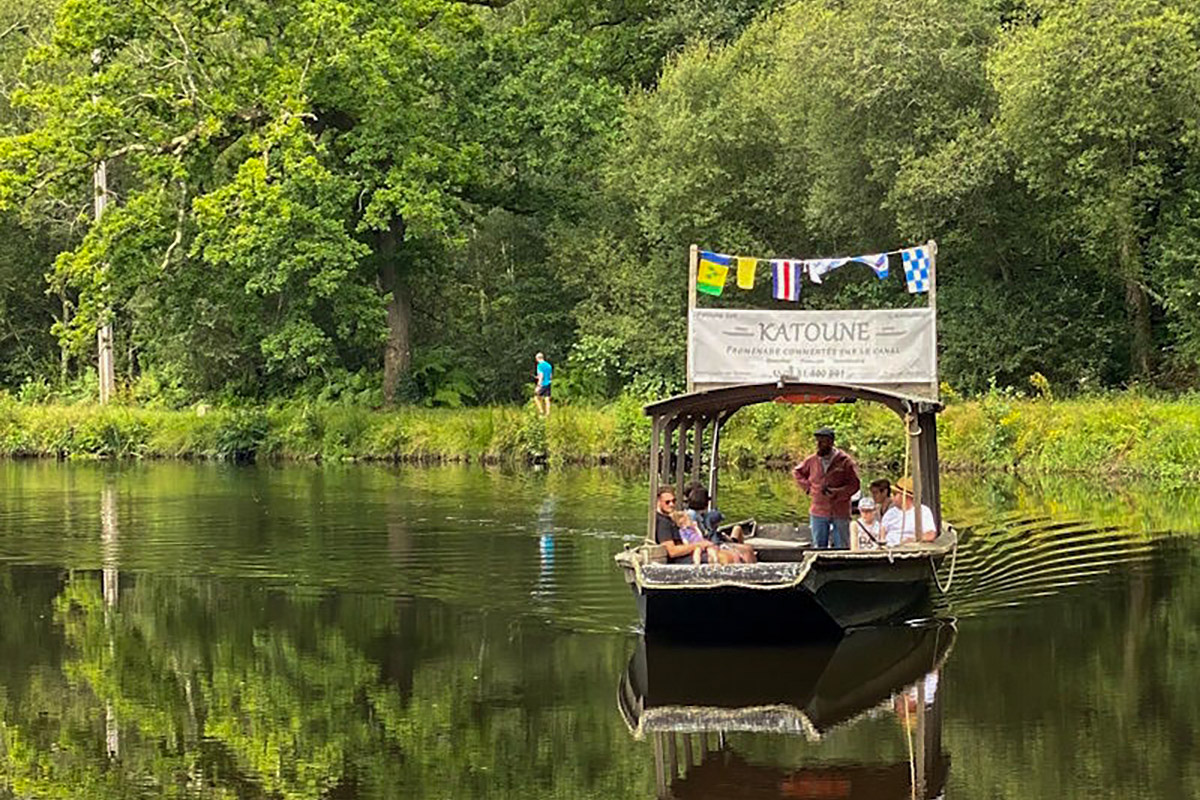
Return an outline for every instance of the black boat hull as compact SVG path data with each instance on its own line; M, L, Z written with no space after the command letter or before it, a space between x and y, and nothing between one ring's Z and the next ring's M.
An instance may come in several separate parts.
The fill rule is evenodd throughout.
M921 558L887 565L843 563L814 567L800 584L777 588L731 586L686 588L653 588L631 583L645 634L655 638L695 641L797 641L835 638L848 629L911 617L927 603L931 569L929 561Z

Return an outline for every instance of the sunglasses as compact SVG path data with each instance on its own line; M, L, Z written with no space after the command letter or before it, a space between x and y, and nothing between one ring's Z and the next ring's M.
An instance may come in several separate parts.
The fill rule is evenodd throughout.
M675 498L667 498L662 501L662 503L670 505L674 505L676 501Z

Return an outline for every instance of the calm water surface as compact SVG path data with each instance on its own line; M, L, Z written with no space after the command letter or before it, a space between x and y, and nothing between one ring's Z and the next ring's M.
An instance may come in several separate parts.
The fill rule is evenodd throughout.
M1200 503L1192 493L1072 482L1022 484L1014 480L946 479L945 515L965 528L953 583L933 622L854 634L837 646L744 651L662 649L639 639L632 600L610 556L642 535L647 500L640 476L597 469L520 473L475 468L279 467L155 464L124 467L0 462L0 798L246 798L731 797L1200 798ZM798 497L785 474L750 472L723 476L722 506L734 513L798 517Z

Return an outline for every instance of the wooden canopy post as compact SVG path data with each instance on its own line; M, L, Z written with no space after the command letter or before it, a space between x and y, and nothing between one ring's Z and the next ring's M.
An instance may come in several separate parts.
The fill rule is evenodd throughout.
M709 470L708 491L710 504L709 509L713 509L717 507L720 435L724 422L731 412L723 413L717 412L713 418L713 430Z
M679 438L676 450L675 481L675 487L677 495L677 509L682 505L681 500L683 492L686 469L686 460L688 452L688 432L692 422L692 417L684 417L679 420L678 429Z
M661 447L661 458L658 468L660 472L660 484L670 485L673 481L673 471L671 467L672 457L675 451L675 442L674 435L679 426L679 416L672 416L668 420L664 429L664 436Z
M693 435L693 467L691 473L691 478L693 482L699 482L702 469L702 453L703 437L707 419L702 416L698 416L695 421Z
M921 433L917 440L917 464L921 476L920 493L921 502L929 506L935 518L935 527L940 533L942 517L940 503L940 486L936 416L933 411L921 409L916 416ZM919 487L914 486L914 492Z
M905 417L905 437L908 450L908 460L911 470L912 490L913 494L911 499L914 506L914 535L919 542L923 534L921 506L924 496L923 489L924 479L924 471L921 459L923 433L912 436L912 430L915 425L920 432L919 414L916 408L912 408L911 415Z
M651 434L650 461L649 512L646 538L647 542L655 542L656 502L661 467L660 462L660 447L661 417L654 415L651 420L652 427Z

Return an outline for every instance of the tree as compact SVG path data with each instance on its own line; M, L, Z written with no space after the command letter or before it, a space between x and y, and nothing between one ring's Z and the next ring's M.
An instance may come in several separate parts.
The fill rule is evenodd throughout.
M1019 163L1021 177L1046 201L1055 204L1062 225L1099 270L1115 273L1123 287L1131 345L1132 371L1142 379L1150 378L1154 365L1155 341L1148 273L1149 243L1165 196L1177 191L1182 169L1196 143L1194 133L1200 121L1200 72L1196 70L1200 22L1192 4L1162 0L1072 1L1046 0L1030 4L1029 15L1009 33L988 62L1001 103L996 129Z
M325 376L351 352L386 341L384 359L389 399L411 356L410 283L420 242L454 239L468 208L459 190L478 167L480 148L468 139L474 128L461 124L467 109L458 90L479 29L473 8L452 1L400 6L370 2L278 4L245 0L231 5L68 0L57 17L53 41L29 62L54 67L53 77L33 77L20 105L34 123L0 143L0 199L8 208L85 197L88 172L95 162L108 161L117 208L56 262L57 285L79 290L79 313L59 331L81 348L107 308L117 307L130 348L147 366L170 361L173 350L202 358L200 377L244 386ZM87 66L96 52L99 69Z

